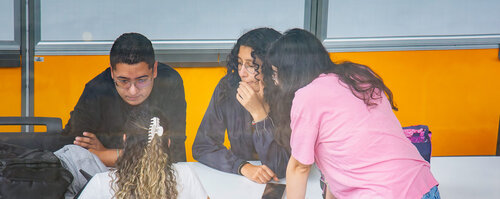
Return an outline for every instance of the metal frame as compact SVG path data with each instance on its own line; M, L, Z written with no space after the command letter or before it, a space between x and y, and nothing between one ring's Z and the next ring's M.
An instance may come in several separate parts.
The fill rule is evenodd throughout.
M34 69L33 65L34 57L34 15L33 17L34 4L33 4L35 0L21 0L21 15L20 19L21 23L21 56L23 60L22 62L21 69L22 72L21 77L22 82L21 83L22 87L21 98L22 99L21 116L25 117L29 117L34 115ZM33 126L22 126L22 132L33 132Z
M185 67L186 62L190 63L188 67L213 66L223 66L227 55L236 42L236 39L228 39L226 40L154 40L152 41L158 61L169 63L174 66ZM36 23L35 42L36 42L35 49L36 47L35 55L108 55L113 41L94 41L90 42L70 41L41 41L40 32L40 6L40 1L36 1L34 10ZM311 12L312 3L318 0L305 0L304 25L304 29L310 30L315 22L310 20L316 18Z
M419 50L441 50L464 49L486 49L497 48L500 41L500 34L467 35L454 35L432 36L416 36L394 37L370 37L336 38L327 38L328 3L328 0L319 0L317 31L316 34L320 39L325 47L330 52L349 52L372 51L396 51Z

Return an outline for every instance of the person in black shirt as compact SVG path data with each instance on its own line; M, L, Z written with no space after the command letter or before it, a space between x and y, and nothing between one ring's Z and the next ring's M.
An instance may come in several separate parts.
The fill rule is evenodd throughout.
M123 147L121 143L124 125L130 112L136 109L153 109L158 110L166 116L165 127L171 134L171 144L172 158L174 162L186 161L185 145L186 105L183 83L179 73L169 66L155 61L155 57L151 41L141 34L135 33L125 33L115 40L110 52L110 67L86 84L84 91L74 109L71 113L71 117L64 130L64 134L76 136L74 144L84 147L97 156L107 166L113 166Z
M279 143L275 137L275 130L273 121L270 115L268 102L264 101L263 94L264 87L262 79L261 67L266 53L266 48L282 35L272 28L258 28L248 32L239 38L228 57L227 75L222 78L215 89L208 107L198 130L192 149L194 158L200 162L218 170L242 175L257 183L266 183L272 179L285 178L286 168L290 155L289 144ZM223 145L226 129L231 146L230 150ZM263 165L256 165L246 162L250 160L260 160ZM266 85L266 89L270 89L272 85Z

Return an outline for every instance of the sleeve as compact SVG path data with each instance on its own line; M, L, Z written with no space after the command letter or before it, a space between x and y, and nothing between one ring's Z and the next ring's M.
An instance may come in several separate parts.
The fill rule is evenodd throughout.
M238 167L244 160L235 155L223 145L224 140L227 127L223 112L219 106L218 100L220 93L220 88L221 83L219 81L219 84L215 89L210 102L198 130L192 149L194 158L198 161L210 167L226 172L238 174Z
M292 104L291 113L291 138L290 143L292 156L301 163L306 165L310 165L314 163L314 158L316 145L316 141L319 133L318 118L318 114L316 114L314 108L308 107L308 103L313 102L300 95L296 94Z
M100 111L98 101L95 93L93 87L87 84L74 109L70 114L70 118L63 131L63 135L82 136L83 131L91 132L95 133L97 129L97 125L99 124L100 116Z
M167 127L171 134L170 136L171 140L171 146L170 146L173 159L173 162L186 162L186 151L185 147L186 133L186 108L185 93L182 79L180 75L174 69L170 68L165 79L164 77L160 83L161 90L159 94L165 98L159 102L161 105L163 113L167 120Z
M280 145L275 141L274 133L274 125L273 121L269 116L266 119L255 124L255 130L253 135L253 139L254 145L261 161L264 165L268 166L271 170L277 174L278 178L282 178L285 177L287 164L290 157L290 152L288 148Z

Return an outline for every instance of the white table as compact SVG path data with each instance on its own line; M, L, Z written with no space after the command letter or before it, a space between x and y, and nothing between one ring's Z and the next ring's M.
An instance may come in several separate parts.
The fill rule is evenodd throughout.
M442 198L447 199L459 199L463 198L486 199L500 199L500 156L465 156L461 157L431 157L431 171L439 183L439 191Z
M439 182L439 190L442 198L447 199L459 199L463 198L486 199L500 199L500 156L467 156L463 157L431 157L431 170L434 176ZM255 183L242 176L223 172L210 168L197 162L182 163L183 164L188 164L198 175L207 192L212 199L230 199L234 198L241 199L256 199L261 198L265 185ZM321 191L319 185L320 174L318 169L314 166L309 176L306 198L313 199L321 199ZM279 183L285 183L285 179L281 179ZM251 163L256 164L256 162Z
M179 163L181 164L188 164L199 176L200 180L211 199L259 199L261 198L265 188L265 184L259 184L252 181L243 176L219 171L197 162ZM308 183L307 187L306 198L311 199L322 199L319 180L320 176L319 170L314 166L313 166L309 175ZM283 184L285 183L285 179L281 179L279 183ZM258 162L252 162L252 164L261 164Z

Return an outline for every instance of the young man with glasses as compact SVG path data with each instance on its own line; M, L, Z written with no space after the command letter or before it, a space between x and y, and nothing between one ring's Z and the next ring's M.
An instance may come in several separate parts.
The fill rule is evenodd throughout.
M144 109L161 113L166 118L165 129L171 133L171 154L173 162L186 161L185 145L186 105L183 83L179 73L169 66L155 61L155 54L150 40L138 33L125 33L115 40L110 52L110 67L86 84L85 88L77 104L71 113L71 117L64 130L65 134L75 136L74 144L84 148L97 156L102 161L92 164L99 164L99 168L113 166L121 153L122 145L123 128L128 116L136 109ZM74 159L71 148L79 148L73 145L69 145L56 152L61 159ZM93 168L88 168L84 165L76 165L93 175ZM78 172L72 174L81 177ZM80 163L83 160L74 160Z

